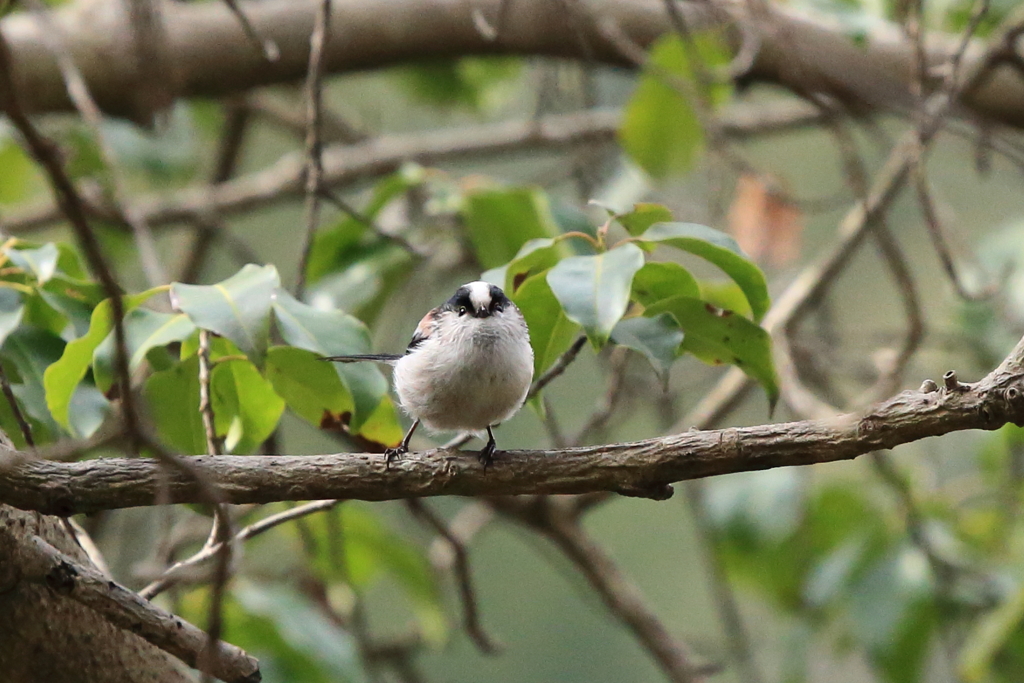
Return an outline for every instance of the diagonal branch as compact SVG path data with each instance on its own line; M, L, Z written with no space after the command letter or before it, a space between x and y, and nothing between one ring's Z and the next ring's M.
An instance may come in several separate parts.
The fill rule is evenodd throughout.
M693 431L641 441L546 451L503 451L492 468L481 469L472 456L441 448L412 454L387 469L381 454L359 453L312 456L214 456L189 458L230 503L250 503L337 498L383 500L442 495L560 494L611 491L663 500L672 494L668 483L728 473L838 461L930 437L968 429L994 430L1009 422L1024 425L1024 339L998 368L976 384L959 383L954 372L946 373L942 390L905 391L860 413L835 418L705 431ZM5 470L0 459L0 499L16 507L61 515L154 504L160 490L174 503L195 503L205 500L200 482L180 471L166 472L153 460L113 458L72 463L30 461Z
M207 641L206 634L195 626L153 605L133 592L115 583L97 570L77 562L37 536L21 539L5 526L0 526L0 536L6 546L14 549L13 556L5 559L16 566L22 579L45 584L56 593L64 595L91 608L119 627L135 633L154 645L177 657L190 666L199 668L231 683L252 683L261 679L257 661L235 646L219 641L209 657L201 657Z

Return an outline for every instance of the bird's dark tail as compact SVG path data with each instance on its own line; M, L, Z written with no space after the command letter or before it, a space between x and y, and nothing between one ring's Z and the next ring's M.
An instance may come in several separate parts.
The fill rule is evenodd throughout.
M391 354L367 354L365 355L350 355L325 357L320 360L327 361L349 363L355 362L368 361L385 362L389 363L400 359L403 355Z

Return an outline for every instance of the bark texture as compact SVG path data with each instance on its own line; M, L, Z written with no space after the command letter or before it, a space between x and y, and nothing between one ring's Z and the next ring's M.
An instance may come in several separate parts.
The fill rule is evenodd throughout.
M16 562L16 550L4 538L27 540L36 535L81 564L94 566L59 517L24 511L0 503L0 526L11 532L11 537L0 533L0 671L5 683L184 683L193 681L184 666L173 657L134 634L116 627L94 611L69 597L58 595L50 587L23 578Z

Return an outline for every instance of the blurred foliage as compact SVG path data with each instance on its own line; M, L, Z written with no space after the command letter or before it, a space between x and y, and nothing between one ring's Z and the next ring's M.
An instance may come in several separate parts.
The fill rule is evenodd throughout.
M329 365L320 356L370 352L370 331L399 292L418 291L423 270L472 270L505 289L529 322L537 377L549 369L582 332L596 350L618 345L642 356L664 384L680 358L741 367L774 402L779 393L769 337L760 325L770 303L765 273L729 236L704 225L678 220L665 205L642 202L592 221L560 195L529 181L508 185L412 164L378 180L316 231L303 300L291 296L273 265L247 265L215 284L182 284L123 294L130 371L143 381L140 402L163 443L187 455L207 449L199 407L199 330L211 332L211 389L216 432L227 452L253 455L286 419L375 449L398 443L403 427L383 374L372 365ZM942 666L967 683L1013 683L1024 679L1024 429L1007 426L960 452L954 477L871 456L871 471L848 479L792 469L728 476L706 482L703 509L729 580L772 617L766 631L787 630L776 681L815 681L812 656L823 643L840 657L855 654L885 683L924 683ZM334 510L277 528L247 545L244 570L232 586L224 614L225 638L259 656L266 681L364 681L364 662L353 635L356 603L382 590L425 643L437 648L449 642L457 617L421 540L393 527L385 510L346 502ZM0 362L38 444L95 434L117 404L111 304L72 246L11 238L0 250ZM668 184L699 169L709 143L701 118L735 97L732 87L713 80L729 58L719 38L708 33L690 50L672 35L656 43L628 100L619 137L624 153L650 177ZM180 107L152 134L120 122L105 124L102 132L123 165L130 189L147 191L194 181L203 173L207 149L225 120L222 103L197 101ZM958 306L954 343L990 369L1019 337L1024 318L1024 225L1013 221L982 244L968 284L983 286L994 273L1005 286L996 298ZM471 58L392 69L387 78L412 100L449 112L485 114L507 103L527 67L519 58ZM41 176L4 123L0 125L0 209L31 201L45 188ZM53 128L75 180L110 193L110 178L91 131L78 121ZM902 3L847 0L802 0L793 4L829 14L855 42L865 40L869 28L906 10ZM925 6L926 25L959 31L975 3L952 0ZM120 264L133 255L130 235L118 226L96 223L104 245ZM428 233L454 234L463 261L425 259ZM183 617L205 624L208 591L196 588L175 596ZM26 445L9 403L0 400L0 426L21 448ZM1017 4L995 1L980 30L989 33ZM409 230L393 230L394 213Z

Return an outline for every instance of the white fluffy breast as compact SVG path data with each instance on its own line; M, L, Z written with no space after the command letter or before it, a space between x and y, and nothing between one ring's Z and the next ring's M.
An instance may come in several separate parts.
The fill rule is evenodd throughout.
M516 307L510 304L505 310L485 318L463 316L451 311L439 314L432 335L395 364L395 389L404 410L415 419L420 419L427 428L438 431L477 431L507 420L522 407L533 377L533 354L525 321Z

